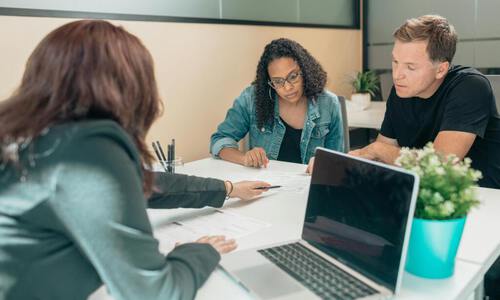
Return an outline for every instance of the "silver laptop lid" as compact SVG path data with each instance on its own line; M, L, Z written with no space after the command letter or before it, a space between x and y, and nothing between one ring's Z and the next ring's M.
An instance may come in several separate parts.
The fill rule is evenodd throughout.
M319 148L316 152L314 170L312 176L302 236L304 240L348 266L383 286L396 293L400 288L411 223L414 211L419 182L418 176L402 169L363 159L357 158L335 151Z

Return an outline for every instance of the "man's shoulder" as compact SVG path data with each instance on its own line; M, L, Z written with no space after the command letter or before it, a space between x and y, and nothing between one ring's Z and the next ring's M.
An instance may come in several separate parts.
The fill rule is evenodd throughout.
M455 73L460 74L481 74L478 70L472 67L460 65L452 65L449 70L449 74Z
M447 75L447 81L451 82L460 83L471 83L476 82L483 83L487 83L488 79L480 72L476 69L471 67L458 65L456 65L451 67Z
M493 93L488 79L480 72L472 67L458 66L453 66L450 70L440 89L441 91L440 95L447 99L454 99L460 102L472 97L476 99L480 99L487 103L494 101L492 97Z

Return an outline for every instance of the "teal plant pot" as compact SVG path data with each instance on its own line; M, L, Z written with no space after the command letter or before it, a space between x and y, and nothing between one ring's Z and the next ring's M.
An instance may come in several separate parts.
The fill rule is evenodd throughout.
M465 224L466 218L447 220L430 220L415 218L412 224L411 233L406 262L406 271L415 275L422 277L435 279L446 278L453 275L456 255Z

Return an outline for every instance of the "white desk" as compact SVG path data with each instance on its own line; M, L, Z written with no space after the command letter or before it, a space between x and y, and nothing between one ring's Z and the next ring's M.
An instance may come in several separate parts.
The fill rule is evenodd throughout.
M278 241L298 239L300 237L305 210L307 195L307 190L301 195L292 192L270 191L268 195L258 200L246 203L236 200L230 200L226 202L224 209L233 210L239 214L248 216L259 219L272 224L273 226L265 228L257 234L244 237L238 241L238 250L246 249L274 243ZM253 168L247 168L236 164L214 159L208 158L185 164L182 168L176 168L176 172L186 174L199 176L233 180L235 176L245 173L248 174L248 179L255 176L261 171ZM165 224L165 221L192 214L200 213L204 210L194 209L177 209L171 210L151 209L147 211L154 229L156 229L158 225ZM299 173L305 172L306 166L300 164L284 163L275 161L271 161L270 166L280 171L294 172Z
M487 203L471 214L467 222L466 229L460 250L460 258L456 260L455 274L450 278L442 280L427 280L405 273L402 290L398 299L465 299L471 295L482 280L485 271L492 262L493 257L497 255L500 236L492 234L495 229L500 228L498 224L500 208L495 200L500 201L500 191L484 189L479 189L482 202ZM273 193L256 201L244 203L237 201L229 201L223 209L233 210L239 214L260 219L272 224L272 226L238 240L239 250L263 246L273 243L295 239L300 236L307 198L307 190L300 194L285 191ZM223 179L230 179L237 174L245 172L251 177L262 171L208 158L189 163L176 171L180 173L202 176L208 176ZM223 273L217 269L199 292L196 299L250 299L247 293ZM202 212L189 209L179 209L175 210L148 210L154 229L160 227L168 221L185 215ZM306 166L302 165L271 161L269 169L279 171L303 172ZM484 227L491 225L486 236L479 237L475 235ZM489 239L496 239L483 247L481 243L485 243Z
M461 243L457 255L458 259L478 264L482 267L483 275L500 255L500 190L494 189L481 188L477 191L481 202L480 207L472 210L468 215Z
M386 109L386 102L374 101L371 102L370 107L365 110L361 110L353 104L348 100L346 100L346 106L347 118L349 127L354 128L361 128L380 129L383 121Z

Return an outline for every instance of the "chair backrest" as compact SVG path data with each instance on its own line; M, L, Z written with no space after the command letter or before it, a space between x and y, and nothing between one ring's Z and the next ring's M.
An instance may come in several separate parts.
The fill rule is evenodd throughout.
M390 71L385 73L379 74L379 77L381 92L382 101L387 101L388 98L390 94L393 84L392 75L392 71L391 73Z
M341 109L343 130L344 140L343 142L344 150L346 153L350 150L349 129L347 115L345 98L342 96L338 96L339 101Z
M492 88L496 103L497 109L500 113L500 75L485 75L486 77L490 82Z

